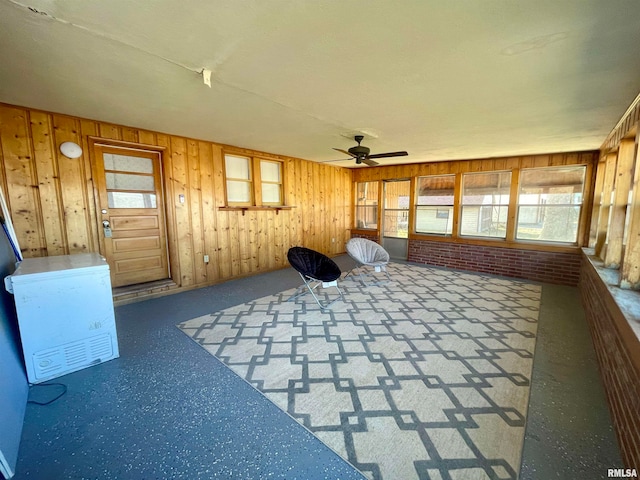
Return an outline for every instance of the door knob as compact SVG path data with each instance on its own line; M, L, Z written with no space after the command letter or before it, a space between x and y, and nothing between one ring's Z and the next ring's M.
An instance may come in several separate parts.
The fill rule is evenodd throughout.
M111 238L112 236L112 231L110 226L110 222L107 220L102 221L104 233L105 238Z

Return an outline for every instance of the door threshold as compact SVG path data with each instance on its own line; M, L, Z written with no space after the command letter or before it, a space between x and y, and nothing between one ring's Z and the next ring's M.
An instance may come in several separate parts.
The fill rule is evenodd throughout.
M164 279L155 281L131 285L112 288L112 294L115 305L120 304L128 303L131 301L141 300L145 297L177 287L177 284L171 279Z

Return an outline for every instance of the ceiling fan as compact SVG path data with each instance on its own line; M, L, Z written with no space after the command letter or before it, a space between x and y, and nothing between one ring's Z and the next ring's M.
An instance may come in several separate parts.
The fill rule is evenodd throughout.
M335 150L355 158L357 164L365 163L366 165L375 166L380 164L372 159L384 158L409 155L406 151L390 152L370 155L370 148L361 145L361 141L364 139L364 135L356 135L354 138L358 145L350 148L346 151L342 149L334 148Z

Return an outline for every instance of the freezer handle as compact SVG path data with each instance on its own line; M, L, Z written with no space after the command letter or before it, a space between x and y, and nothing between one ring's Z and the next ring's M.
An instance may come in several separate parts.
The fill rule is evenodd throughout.
M4 282L6 291L12 294L14 293L11 275L4 277Z

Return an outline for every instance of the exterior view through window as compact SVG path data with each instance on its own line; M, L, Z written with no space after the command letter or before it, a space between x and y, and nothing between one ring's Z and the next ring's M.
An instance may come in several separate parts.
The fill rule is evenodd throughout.
M577 240L578 226L583 199L584 182L586 168L582 166L558 167L527 169L521 170L518 200L518 210L516 232L517 239L553 242L575 243Z
M476 236L500 238L505 238L511 182L511 172L489 172L487 173L469 173L462 175L463 187L461 214L461 228L460 232L462 236Z
M356 184L356 204L355 213L356 227L363 229L377 229L378 209L378 182L361 182Z
M417 177L416 207L416 225L415 229L416 233L423 233L452 235L454 199L455 175L441 175L438 176Z

